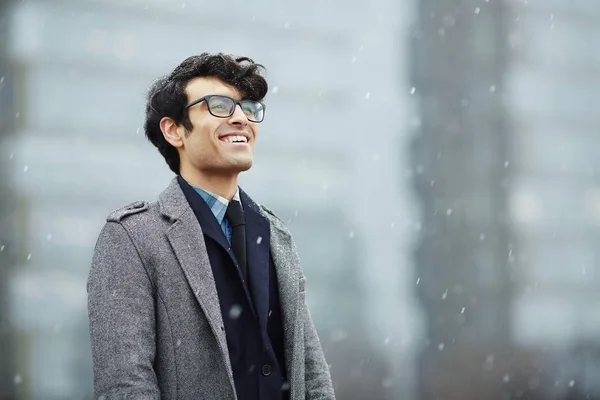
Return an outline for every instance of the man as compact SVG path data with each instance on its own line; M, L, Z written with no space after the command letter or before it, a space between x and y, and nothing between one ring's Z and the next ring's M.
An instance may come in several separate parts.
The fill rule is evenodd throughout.
M268 91L267 81L261 76L262 66L247 58L234 58L220 54L204 54L186 59L169 75L157 81L150 90L146 111L145 135L164 157L169 167L177 175L155 203L137 202L110 214L97 242L88 281L88 304L96 396L102 398L220 399L335 399L326 359L305 301L305 280L291 234L281 221L264 207L257 204L238 186L238 174L252 167L254 147L265 112L263 99Z

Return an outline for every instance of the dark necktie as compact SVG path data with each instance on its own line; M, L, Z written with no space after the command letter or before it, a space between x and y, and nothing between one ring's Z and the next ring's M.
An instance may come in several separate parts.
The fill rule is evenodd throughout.
M246 251L245 224L244 215L240 201L235 200L231 200L226 211L226 216L232 228L231 243L231 247L239 265L240 271L244 281L248 280L247 279Z

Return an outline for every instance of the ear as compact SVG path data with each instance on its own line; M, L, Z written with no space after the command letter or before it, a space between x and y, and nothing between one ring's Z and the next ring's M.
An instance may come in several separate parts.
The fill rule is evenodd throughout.
M183 147L183 134L184 130L182 126L178 126L176 122L172 119L168 117L163 117L160 121L160 128L166 141L176 148L179 148Z

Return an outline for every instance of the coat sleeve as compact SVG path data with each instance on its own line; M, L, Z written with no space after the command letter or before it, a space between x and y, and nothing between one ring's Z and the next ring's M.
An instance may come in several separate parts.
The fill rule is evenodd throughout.
M101 232L96 245L87 284L88 298L88 311L93 363L95 397L106 400L128 398L160 399L160 394L153 366L155 355L155 319L154 300L152 283L134 244L123 226L116 222L107 222Z
M309 310L305 302L303 306L305 308L304 312L305 318L304 326L305 354L305 374L306 396L306 400L335 400L335 396L328 365Z

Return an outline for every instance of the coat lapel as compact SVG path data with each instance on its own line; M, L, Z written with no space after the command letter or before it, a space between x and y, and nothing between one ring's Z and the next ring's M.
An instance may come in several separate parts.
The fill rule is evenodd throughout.
M240 197L244 210L244 214L246 222L246 244L249 275L249 284L256 312L262 332L266 334L269 306L269 271L270 251L269 247L270 239L269 223L267 219L261 215L257 205L254 203L246 193L240 190Z
M234 384L222 317L218 295L201 227L183 192L182 191L176 177L159 198L159 204L162 214L174 222L165 233L190 286L211 327L213 333L217 339L225 363L230 374L230 382Z
M292 237L290 233L281 220L267 212L260 210L270 223L270 247L276 271L278 282L283 323L285 350L285 359L288 360L286 367L288 377L292 377L295 369L294 361L295 359L293 352L295 342L303 340L303 338L296 338L296 325L298 318L298 312L301 305L299 302L300 280L300 263Z

